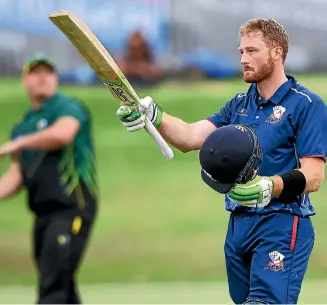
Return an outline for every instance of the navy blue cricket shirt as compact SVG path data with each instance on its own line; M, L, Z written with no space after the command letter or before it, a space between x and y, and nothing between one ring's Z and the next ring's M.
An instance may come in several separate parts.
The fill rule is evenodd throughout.
M262 165L259 171L260 176L280 175L300 167L299 158L311 156L322 156L326 161L327 151L327 107L319 96L300 84L291 76L287 75L288 81L281 86L269 100L264 100L258 93L256 84L251 84L247 93L237 95L223 106L219 112L209 117L208 120L218 127L230 124L244 124L252 127L260 142L264 156ZM273 211L283 211L302 216L314 215L315 211L312 205L308 194L304 194L290 203L281 202L278 198L273 198L270 204L264 208L249 208L236 204L225 197L226 211L240 211L259 214L266 214Z

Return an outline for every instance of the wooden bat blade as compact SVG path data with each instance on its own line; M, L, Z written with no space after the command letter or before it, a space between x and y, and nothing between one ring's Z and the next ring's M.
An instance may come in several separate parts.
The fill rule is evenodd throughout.
M139 101L139 97L134 90L112 57L99 40L87 26L78 18L73 14L67 11L58 11L50 14L49 18L71 42L92 68L100 79L109 89L115 98L118 99L121 104L129 106L136 106Z

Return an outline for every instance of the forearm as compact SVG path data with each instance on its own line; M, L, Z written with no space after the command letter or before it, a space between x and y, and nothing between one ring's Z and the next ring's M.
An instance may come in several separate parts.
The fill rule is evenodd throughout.
M18 174L7 174L3 176L0 180L0 199L4 199L9 198L13 196L19 192L22 186L22 180L21 176L17 173Z
M9 183L1 183L1 180L0 182L0 199L7 199L12 197L15 195L20 191L21 187L20 185L17 185Z
M23 150L24 149L49 150L53 150L58 149L68 144L66 138L62 135L57 132L52 132L54 131L50 128L43 131L27 135L17 139L19 147Z
M183 152L187 152L200 149L208 136L212 132L217 128L207 120L203 120L190 124L187 123L178 118L169 115L164 112L162 122L158 129L160 133L166 141L178 149Z
M163 116L161 125L157 128L159 132L167 142L183 152L191 151L194 145L192 145L192 136L190 124L188 124L182 120L164 113Z

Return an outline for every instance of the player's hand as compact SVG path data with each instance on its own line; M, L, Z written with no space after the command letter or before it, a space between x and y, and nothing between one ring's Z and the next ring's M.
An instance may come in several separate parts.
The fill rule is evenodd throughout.
M237 184L227 195L232 201L241 205L249 207L254 207L261 208L267 206L270 202L272 197L273 189L273 181L271 177L263 177L257 176L256 178L249 182L245 184Z
M17 141L13 140L15 141L10 141L0 146L0 158L2 158L7 155L10 154L15 153L20 151L20 145L19 141Z
M158 105L154 103L151 97L148 96L142 99L141 99L137 109L133 111L130 107L126 106L120 106L116 113L116 114L120 119L123 123L127 130L127 131L132 132L141 129L145 126L145 116L147 116L156 128L161 125L162 120L163 112L162 108Z

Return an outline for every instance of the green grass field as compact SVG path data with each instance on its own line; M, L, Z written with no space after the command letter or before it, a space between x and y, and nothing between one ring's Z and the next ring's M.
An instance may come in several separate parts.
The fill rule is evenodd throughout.
M117 104L103 86L97 87L61 87L62 91L80 98L87 102L94 116L94 132L97 154L101 196L100 210L92 239L79 275L80 284L87 285L82 291L86 303L126 302L135 303L155 302L220 303L230 302L226 280L223 249L226 228L229 214L224 210L223 198L209 189L201 180L197 152L183 154L175 150L175 158L170 161L166 160L146 132L127 133L115 115ZM33 220L32 215L28 212L24 192L16 198L1 202L0 226L0 303L24 303L33 302L33 286L36 280L31 255L30 237ZM151 90L139 91L140 96L151 95L168 112L189 122L202 119L219 110L223 103L239 92L243 92L248 87L240 80L181 84L169 83ZM318 213L313 219L316 232L316 242L300 301L304 303L326 303L327 271L327 248L325 232L327 183L312 198ZM0 80L0 141L5 142L9 137L10 129L28 107L28 101L18 80ZM320 76L300 76L298 80L322 96L327 101L327 78ZM9 160L1 161L0 170L4 172ZM173 286L165 286L160 282L171 282ZM146 286L130 286L126 283L142 284ZM178 282L191 284L179 286Z

